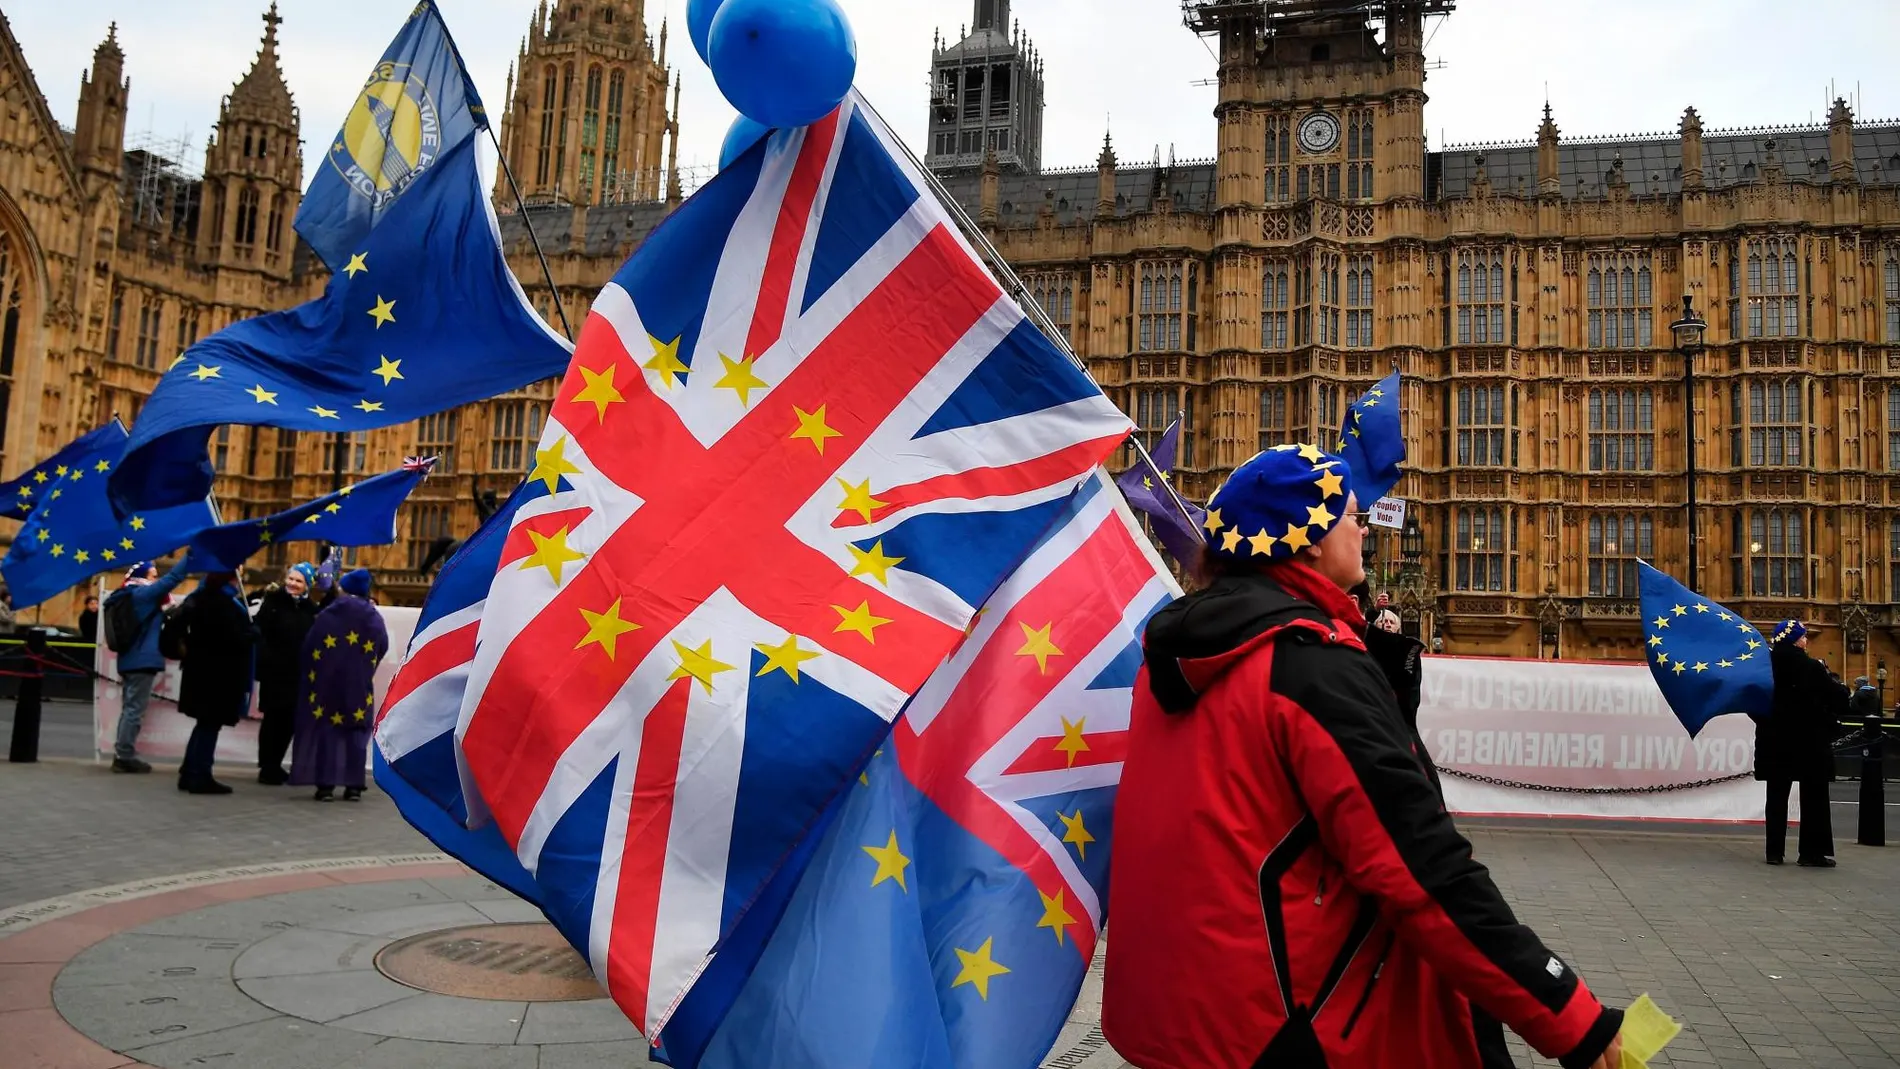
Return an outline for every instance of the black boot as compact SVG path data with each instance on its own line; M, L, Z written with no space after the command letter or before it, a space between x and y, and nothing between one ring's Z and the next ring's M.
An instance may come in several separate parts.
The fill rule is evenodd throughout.
M330 786L318 786L314 794L314 800L318 802L329 802L333 801L333 794L334 788Z
M114 773L137 774L148 773L152 771L152 766L138 757L126 758L114 758L111 765L111 769Z
M186 782L183 787L188 793L202 795L227 795L233 793L233 788L214 779L207 774Z
M359 802L363 794L363 788L350 787L345 789L343 796L343 800L347 802Z

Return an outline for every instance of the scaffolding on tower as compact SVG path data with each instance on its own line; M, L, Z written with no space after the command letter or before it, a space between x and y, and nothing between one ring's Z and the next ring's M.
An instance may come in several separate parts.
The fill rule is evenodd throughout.
M1231 25L1250 22L1267 31L1309 20L1361 14L1372 20L1382 21L1396 14L1406 13L1429 17L1451 14L1457 0L1182 0L1183 17L1187 27L1199 34L1216 34Z
M126 220L137 227L180 235L191 233L198 208L203 175L186 163L193 147L189 132L169 138L147 130L128 137L122 198Z

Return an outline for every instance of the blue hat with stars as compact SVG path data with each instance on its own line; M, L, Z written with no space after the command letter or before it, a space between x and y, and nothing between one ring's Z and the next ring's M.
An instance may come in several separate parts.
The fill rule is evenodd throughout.
M1781 622L1776 629L1771 639L1772 644L1777 647L1789 646L1807 635L1807 628L1797 619L1788 619Z
M1226 559L1267 561L1289 559L1302 548L1317 544L1344 520L1353 490L1351 470L1344 461L1309 444L1288 445L1265 450L1239 466L1210 499L1202 533L1209 551Z

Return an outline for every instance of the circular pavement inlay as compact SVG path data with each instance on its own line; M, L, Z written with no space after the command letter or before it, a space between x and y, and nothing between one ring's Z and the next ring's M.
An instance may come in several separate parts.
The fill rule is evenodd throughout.
M394 942L375 955L376 968L390 979L419 990L466 998L536 1002L595 1000L605 997L587 964L554 927L545 923L508 923L453 928L424 933Z

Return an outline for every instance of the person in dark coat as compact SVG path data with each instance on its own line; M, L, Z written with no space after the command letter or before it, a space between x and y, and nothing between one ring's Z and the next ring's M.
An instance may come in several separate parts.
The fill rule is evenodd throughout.
M80 636L84 641L96 644L98 635L98 619L99 601L97 595L88 595L85 600L84 607L78 618L77 629Z
M1810 633L1799 620L1784 620L1770 637L1774 692L1771 715L1756 720L1755 778L1766 783L1766 862L1771 865L1784 864L1789 800L1792 784L1799 781L1801 813L1798 846L1798 864L1804 867L1835 867L1828 783L1832 780L1833 748L1837 721L1848 713L1848 690L1830 676L1824 664L1806 653Z
M1415 735L1421 698L1423 642L1401 633L1401 622L1397 614L1388 609L1380 609L1365 633L1365 648L1391 686L1398 702L1398 708Z
M336 787L344 787L344 801L359 801L366 783L367 748L375 717L374 672L388 649L387 631L376 606L368 600L372 575L360 568L338 580L339 597L319 614L304 643L301 661L305 682L299 689L290 784L316 787L316 801L331 801Z
M185 630L178 711L196 720L180 769L178 789L195 794L230 794L232 789L211 777L217 741L221 728L238 724L249 711L256 669L257 632L243 601L239 573L230 571L208 574L182 606Z
M299 668L304 640L320 610L311 597L316 568L302 561L287 570L282 585L273 585L263 594L254 620L260 635L258 679L259 687L258 707L262 718L258 740L258 783L278 786L288 782L289 774L282 765L294 734L294 723L300 680Z

